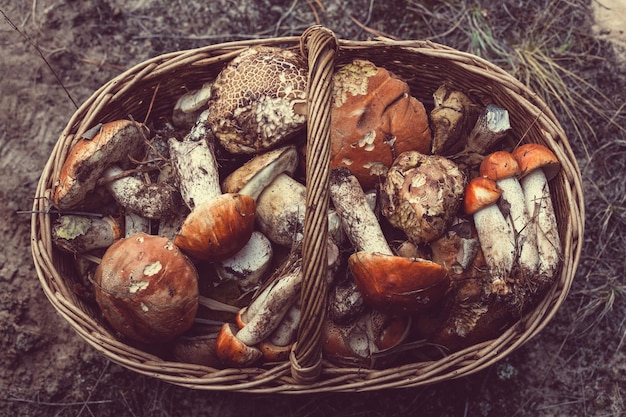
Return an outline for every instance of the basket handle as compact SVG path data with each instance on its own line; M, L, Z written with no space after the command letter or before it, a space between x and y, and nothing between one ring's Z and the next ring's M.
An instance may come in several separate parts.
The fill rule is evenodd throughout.
M321 332L326 312L327 286L327 250L328 220L330 160L330 122L332 79L338 45L337 38L333 32L321 26L312 26L303 32L300 41L301 54L308 59L307 125L306 168L306 206L302 252L303 268L303 279L301 295L301 317L297 340L291 352L290 359L292 376L299 384L310 384L316 381L321 371L322 355Z

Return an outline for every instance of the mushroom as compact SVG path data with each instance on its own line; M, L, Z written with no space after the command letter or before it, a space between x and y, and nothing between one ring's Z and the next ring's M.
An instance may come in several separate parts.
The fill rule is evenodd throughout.
M273 249L270 241L264 234L258 231L253 231L251 237L243 248L231 257L221 261L216 264L216 272L220 279L225 280L234 280L243 292L248 292L255 289L260 283L260 281L269 267L273 257Z
M551 150L544 146L537 144L524 144L512 152L513 156L519 164L521 172L521 185L524 192L524 196L531 220L533 228L536 232L539 261L539 273L541 281L550 282L554 276L560 262L561 252L561 244L558 232L558 226L550 194L548 182L556 176L560 168L559 161Z
M60 171L58 183L55 188L53 199L56 206L62 210L76 208L84 201L86 196L97 187L98 181L109 166L120 163L124 167L133 158L139 158L144 151L148 130L146 126L140 123L128 120L117 120L100 125L88 132L95 134L92 138L87 132L72 148Z
M170 241L161 237L143 234L139 234L129 238L122 238L109 247L102 258L95 275L95 286L96 300L104 316L114 329L133 341L151 344L171 341L186 331L192 326L198 306L198 277L194 264Z
M99 182L104 182L107 189L118 203L122 207L145 218L152 219L159 219L171 217L177 211L181 201L180 193L174 187L167 183L155 183L147 184L138 177L130 175L125 175L124 171L118 166L114 164L106 168Z
M492 292L501 295L510 293L509 281L515 257L515 238L513 230L504 217L496 203L500 198L502 191L493 180L485 177L475 177L468 184L465 190L464 203L464 210L466 214L473 216L474 223L492 282Z
M456 164L442 156L434 155L424 155L415 151L408 151L398 156L389 171L382 187L381 197L382 213L392 225L404 231L408 237L417 244L426 243L436 239L442 235L456 215L462 196L465 184L465 177Z
M191 213L187 216L174 240L175 244L195 259L213 262L229 258L243 248L254 230L255 210L255 200L243 194L221 193L218 166L212 147L212 138L206 124L209 112L205 111L200 116L197 123L187 136L181 141L171 138L169 142L172 165L178 176L182 198L191 210Z
M354 321L339 326L327 317L322 328L322 345L324 356L332 362L345 366L364 366L370 368L382 367L387 361L381 361L385 356L393 352L393 348L399 346L406 338L409 332L412 320L409 316L396 316L385 314L377 310L369 309L357 317Z
M281 362L288 359L291 349L296 338L301 316L301 311L299 305L292 305L276 328L266 339L259 343L258 348L262 351L264 362Z
M388 243L357 179L345 168L336 168L331 171L330 186L330 197L337 212L342 220L342 225L346 234L356 251L349 258L349 266L359 289L368 305L386 312L405 313L428 309L437 303L449 287L449 279L444 267L428 260L419 258L409 259L393 255Z
M429 154L431 145L431 134L426 111L422 103L410 95L408 84L382 68L376 67L372 62L361 60L354 60L337 71L333 77L333 105L331 111L331 167L348 167L357 178L365 190L375 186L399 154L409 150L415 150Z
M245 308L239 313L239 319L242 326L238 331L234 330L231 324L227 323L222 327L217 342L217 355L224 363L236 366L249 366L262 356L261 352L254 346L264 340L279 324L289 309L294 303L298 295L302 279L302 273L299 265L295 265L287 272L279 277L269 285Z
M514 229L516 248L516 259L515 263L519 268L519 279L527 280L537 274L539 263L536 231L531 225L531 221L523 190L517 178L520 173L519 165L510 153L505 151L497 151L486 156L480 166L480 175L494 180L502 192L501 199L508 204L500 204L501 208L505 206L504 215Z
M214 81L212 95L209 103L210 113L208 123L222 146L231 153L258 153L280 145L300 131L305 125L306 117L307 66L302 57L292 51L283 48L262 46L253 46L241 53L222 70Z
M204 83L199 89L190 91L179 97L174 106L172 114L172 122L174 126L183 129L189 129L193 127L201 112L205 110L208 106L208 102L211 96L212 87L212 83Z
M467 142L467 134L475 123L480 113L481 107L473 102L466 94L447 83L444 83L433 93L434 107L430 114L430 119L433 126L432 154L449 155L462 150Z
M119 218L111 216L95 217L91 217L75 215L64 215L56 219L52 227L52 237L55 244L61 249L67 252L74 253L86 252L96 249L107 248L124 235L124 226Z
M298 152L294 146L287 146L260 154L256 156L234 171L222 182L222 191L228 193L236 193L248 195L256 199L256 222L259 230L273 242L279 245L290 247L296 242L302 239L306 206L306 187L291 177L298 166ZM336 213L329 211L329 231L336 241L342 241Z

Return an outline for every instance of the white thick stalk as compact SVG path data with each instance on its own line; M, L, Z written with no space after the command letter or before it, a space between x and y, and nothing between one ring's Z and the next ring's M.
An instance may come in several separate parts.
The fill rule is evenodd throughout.
M269 338L269 340L273 345L282 347L287 346L294 342L296 337L301 315L301 309L296 305L292 305L276 329L272 333Z
M367 198L357 179L346 170L334 170L331 176L329 191L332 202L341 219L343 229L356 251L376 252L388 255L393 255L380 226L379 222L369 203Z
M521 181L528 210L530 215L536 232L539 261L539 274L551 279L554 275L560 261L561 245L558 233L557 223L547 180L542 170L538 169L526 175Z
M249 347L262 341L276 329L289 309L295 302L299 293L302 280L302 273L300 267L281 277L271 284L271 289L268 293L259 309L235 336Z
M219 179L218 164L213 151L211 139L212 135L205 122L209 112L205 111L201 115L189 134L181 141L172 138L168 141L172 166L177 174L179 180L180 190L183 200L191 210L205 202L213 200L222 194Z
M493 204L474 213L473 217L479 240L490 274L494 283L494 291L501 294L505 294L508 290L506 282L510 275L513 265L515 257L515 240L513 231L496 205Z
M124 229L125 233L125 237L127 238L139 233L143 233L150 234L150 220L144 217L134 213L129 212L125 214L125 225Z
M509 203L509 221L515 232L515 238L517 254L517 262L522 272L528 276L532 276L537 272L539 265L539 258L537 246L537 236L535 228L532 225L531 219L522 187L516 178L512 177L503 179L497 181L497 185L502 189L502 194L501 198L505 200Z

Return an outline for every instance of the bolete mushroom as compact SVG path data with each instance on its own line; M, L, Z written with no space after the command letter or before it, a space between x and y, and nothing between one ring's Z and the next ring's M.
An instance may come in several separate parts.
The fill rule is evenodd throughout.
M96 300L104 316L114 329L133 341L151 344L171 341L186 331L192 326L198 306L198 277L194 264L170 241L161 237L143 234L139 234L129 238L122 238L109 247L102 258L95 275L95 286Z
M514 231L516 247L516 259L515 264L520 268L517 272L519 275L518 279L526 280L532 278L537 273L539 262L536 231L531 225L531 221L527 205L524 197L524 193L517 177L520 173L519 165L511 153L504 151L496 151L486 156L480 166L480 175L494 180L502 192L501 198L506 203L499 206L505 207L504 214Z
M349 258L349 266L359 289L368 305L385 312L404 313L425 310L434 306L443 296L449 286L449 279L445 268L431 261L419 258L409 259L393 255L374 213L368 203L364 193L358 181L347 168L336 168L331 171L330 186L330 197L337 212L342 220L342 225L346 234L356 251Z
M56 219L52 227L52 238L55 244L61 249L67 252L76 253L87 252L96 249L108 248L117 240L124 236L124 225L119 218L111 216L95 217L91 217L75 215L64 215Z
M209 103L210 113L208 123L222 146L231 153L258 153L280 145L300 131L305 125L306 117L307 66L302 57L292 51L282 48L263 46L252 46L233 59L218 75L213 85L212 95Z
M381 198L382 213L386 217L390 224L404 231L409 238L417 244L427 243L436 239L442 235L455 217L462 198L465 184L465 177L454 162L439 155L425 155L415 151L409 151L399 155L387 173L387 177L382 187Z
M191 131L181 142L172 137L169 142L172 165L178 176L182 198L191 210L174 239L174 243L195 259L213 262L226 259L241 250L249 239L254 229L255 213L255 202L253 198L242 194L222 194L219 181L218 165L212 147L212 137L206 123L209 111L204 111Z
M333 105L331 111L331 167L348 167L357 178L365 190L375 186L391 165L396 157L405 151L414 150L424 153L430 153L431 135L426 111L422 103L410 95L408 84L383 68L377 67L371 62L363 60L354 60L337 71L333 77Z
M95 129L89 131L95 135L84 134L72 148L60 171L58 183L55 188L53 199L56 206L62 210L76 208L84 201L87 194L96 188L99 180L107 168L115 164L128 164L132 158L138 158L143 154L148 132L148 128L143 124L128 120L116 120L99 126Z
M521 185L524 192L524 196L531 220L533 228L536 232L539 260L539 272L541 281L551 281L560 263L561 253L561 244L558 232L558 226L551 198L548 182L556 176L560 168L560 163L552 151L543 145L535 144L525 144L514 150L512 154L520 166L521 174Z
M500 198L502 191L493 180L485 177L475 177L468 184L465 190L464 203L464 210L466 214L473 216L474 223L492 282L492 292L504 296L510 292L509 281L515 258L515 237L512 229L496 204Z

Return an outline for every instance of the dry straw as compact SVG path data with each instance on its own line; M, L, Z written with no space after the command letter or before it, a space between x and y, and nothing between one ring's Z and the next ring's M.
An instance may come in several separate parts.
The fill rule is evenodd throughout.
M497 362L529 340L546 326L566 297L575 274L582 246L584 210L580 173L573 153L562 128L552 112L538 96L502 69L476 56L427 41L395 41L384 39L369 41L337 40L331 32L321 27L312 27L301 36L225 43L166 54L143 62L124 72L101 87L74 113L60 137L42 173L34 199L31 241L36 270L45 294L58 312L84 340L112 361L136 372L195 389L240 391L262 393L292 393L364 391L425 385L470 375ZM61 253L53 245L51 239L50 197L69 149L84 132L96 124L131 116L136 120L170 115L177 98L189 89L199 88L204 82L213 80L225 64L251 45L279 46L299 50L307 57L310 71L308 145L311 166L308 173L320 173L308 179L310 199L325 202L327 174L330 80L333 69L356 58L369 60L390 70L408 82L413 95L425 102L432 101L432 93L445 81L477 96L487 97L509 111L514 139L522 143L540 143L550 148L562 162L562 170L551 186L563 249L563 262L557 281L539 305L496 339L475 345L437 360L410 363L382 370L341 367L321 359L319 317L324 313L324 281L319 271L324 249L319 247L324 233L322 204L312 204L319 212L308 212L303 252L306 270L302 296L304 316L297 344L288 362L243 369L218 369L185 363L169 362L118 340L94 307L82 301L73 291L77 280L72 257Z

